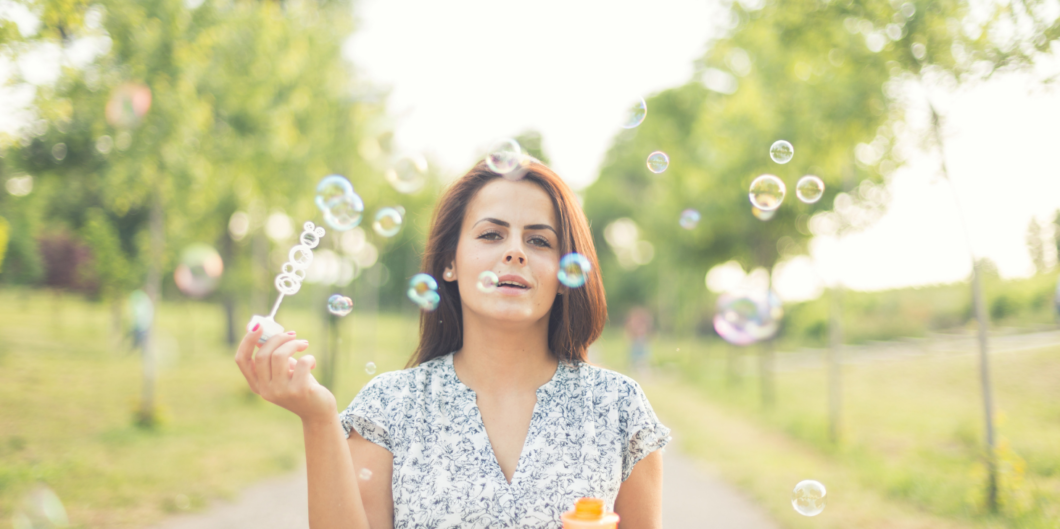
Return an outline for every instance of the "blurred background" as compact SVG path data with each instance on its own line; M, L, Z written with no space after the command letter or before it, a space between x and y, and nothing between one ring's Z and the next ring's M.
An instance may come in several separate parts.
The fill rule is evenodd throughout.
M758 504L780 527L1056 527L1060 518L1060 343L1057 257L1060 246L1060 96L1057 92L1060 2L1053 0L685 0L586 2L314 0L0 0L0 487L0 520L15 527L145 527L181 513L199 512L265 478L296 472L305 461L297 418L250 393L231 356L250 316L268 314L278 294L273 284L307 220L328 228L298 294L286 297L275 319L310 341L320 379L345 407L374 373L403 368L415 345L420 310L405 294L418 266L432 210L440 192L507 136L556 170L578 193L593 230L609 304L609 328L590 352L593 361L636 377L675 436L675 448ZM329 173L346 176L365 205L359 226L334 231L314 202L317 183ZM820 517L805 517L789 508L793 485L806 478L828 484L829 507ZM755 208L747 195L754 179L773 174L787 185L778 208ZM771 145L781 139L795 147L789 163L771 160ZM352 313L338 316L326 300L335 293L350 298ZM796 183L806 174L825 184L816 201ZM654 150L669 155L662 173L645 165ZM638 127L625 120L642 97L647 111Z

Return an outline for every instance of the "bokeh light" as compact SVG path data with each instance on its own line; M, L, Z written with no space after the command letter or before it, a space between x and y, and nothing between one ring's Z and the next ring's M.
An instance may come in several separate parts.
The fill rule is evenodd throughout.
M55 529L69 526L69 520L64 505L57 495L49 487L42 485L37 485L21 498L20 502L16 505L12 519L13 529Z

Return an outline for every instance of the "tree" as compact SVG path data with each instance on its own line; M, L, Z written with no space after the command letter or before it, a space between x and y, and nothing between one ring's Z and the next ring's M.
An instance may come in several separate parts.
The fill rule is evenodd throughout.
M1041 273L1046 271L1045 252L1045 244L1046 238L1044 232L1044 228L1033 216L1029 224L1025 240L1035 269L1035 273Z

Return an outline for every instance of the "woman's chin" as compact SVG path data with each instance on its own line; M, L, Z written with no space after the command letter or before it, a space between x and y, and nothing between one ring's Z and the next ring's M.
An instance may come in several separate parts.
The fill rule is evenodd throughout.
M527 300L520 300L517 302L514 300L490 300L493 302L488 303L481 307L481 310L476 311L482 319L507 324L513 324L524 323L528 325L536 322L545 315L535 315L533 305Z

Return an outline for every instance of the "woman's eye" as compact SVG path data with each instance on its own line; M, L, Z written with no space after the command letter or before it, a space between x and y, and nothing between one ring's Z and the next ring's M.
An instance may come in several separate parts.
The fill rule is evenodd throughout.
M482 234L477 238L481 239L492 240L497 240L500 238L500 234L496 232L487 232Z
M530 243L537 246L546 248L550 248L551 246L547 239L539 237L535 237L530 239Z

